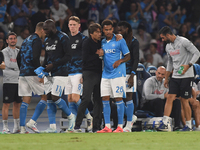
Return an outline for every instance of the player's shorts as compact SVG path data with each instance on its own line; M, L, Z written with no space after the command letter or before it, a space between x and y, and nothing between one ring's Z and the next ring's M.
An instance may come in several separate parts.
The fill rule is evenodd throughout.
M18 95L18 84L4 83L3 86L3 103L13 103L11 102L21 103L22 101L21 97L19 96Z
M110 96L111 98L115 98L119 97L126 98L126 90L125 77L117 77L119 78L109 79L102 78L101 83L101 95L102 97L106 96Z
M178 98L180 95L181 97L186 99L191 98L192 90L192 89L194 78L185 78L181 79L175 78L171 78L169 82L169 92L167 93L172 94L176 94Z
M77 74L73 75L69 75L68 78L68 82L66 86L65 87L65 94L68 95L73 93L74 94L82 95L82 90L83 86L80 82L82 77L82 74Z
M34 95L44 95L44 84L40 82L39 83L39 78L36 76L20 76L19 79L19 96L32 96L32 93L34 93Z
M128 83L127 85L128 81L128 80L130 76L130 74L127 74L126 77L126 92L136 92L137 82L137 78L135 74L133 78L135 79L133 79L134 83L132 87L129 87Z
M54 77L48 77L44 78L44 84L45 90L45 94L47 94L51 92L51 94L57 96L61 97L64 89L68 82L68 77L66 76L56 76Z

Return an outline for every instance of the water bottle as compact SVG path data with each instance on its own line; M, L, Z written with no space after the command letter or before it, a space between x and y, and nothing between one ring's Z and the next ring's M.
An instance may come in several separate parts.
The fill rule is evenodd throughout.
M183 74L182 73L184 69L184 68L185 67L181 66L178 71L179 74Z

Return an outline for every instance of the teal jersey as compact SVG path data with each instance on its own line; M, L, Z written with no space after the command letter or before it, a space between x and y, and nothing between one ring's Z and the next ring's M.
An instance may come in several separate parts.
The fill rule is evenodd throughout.
M130 53L125 40L123 39L116 41L116 37L114 33L113 35L113 38L109 41L108 41L105 39L102 40L102 49L104 50L104 54L103 58L104 62L104 67L102 75L102 78L111 79L115 78L120 77L126 76L126 68L125 63L121 63L117 68L113 68L113 64L118 60L124 58L125 55L129 53Z

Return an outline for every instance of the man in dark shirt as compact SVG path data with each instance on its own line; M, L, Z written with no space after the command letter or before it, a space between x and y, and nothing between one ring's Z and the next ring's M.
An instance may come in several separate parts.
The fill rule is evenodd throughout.
M102 61L101 56L103 56L103 53L98 49L101 49L101 26L97 23L93 23L95 24L90 25L88 31L89 31L89 35L90 37L84 41L82 50L83 60L83 90L82 101L78 109L75 128L74 132L81 132L80 126L81 126L85 111L91 99L91 96L93 92L93 95L94 106L93 109L93 132L95 132L100 129L100 125L102 113L102 103L100 93L100 86L102 71Z

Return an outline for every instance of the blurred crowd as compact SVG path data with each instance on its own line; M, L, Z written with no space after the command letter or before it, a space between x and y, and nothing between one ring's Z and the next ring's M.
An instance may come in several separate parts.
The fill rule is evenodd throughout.
M80 31L88 37L88 27L92 22L100 23L105 19L109 19L113 21L115 27L117 27L117 23L123 20L128 22L131 24L133 31L133 35L138 39L140 46L140 62L143 63L146 68L151 65L158 67L162 65L166 66L167 59L165 49L165 43L162 42L158 34L158 30L167 25L172 29L174 33L187 38L200 50L200 1L196 0L23 0L0 0L0 50L6 47L5 37L9 31L13 31L18 35L17 40L17 47L20 48L22 41L32 33L34 32L35 27L38 22L48 19L53 19L56 23L57 29L69 34L68 23L68 18L73 15L75 15L79 17L81 21L81 26ZM116 28L114 32L118 32Z

